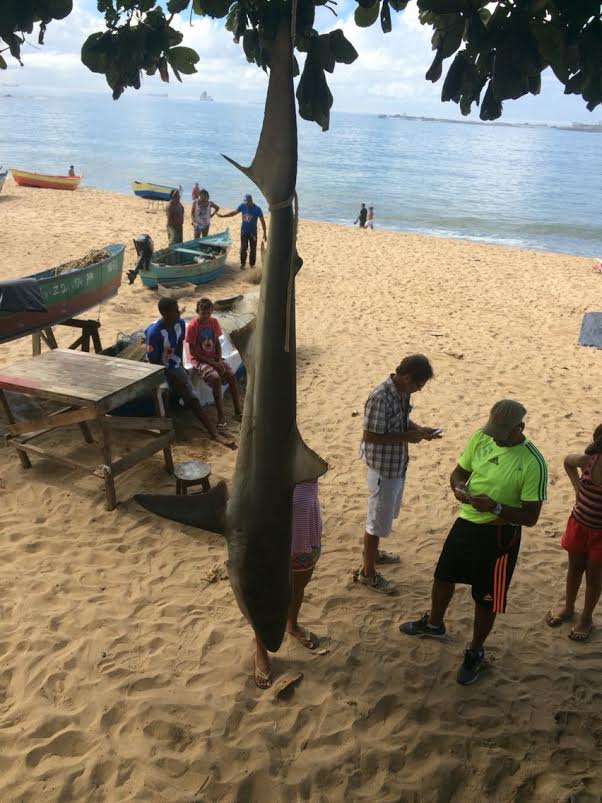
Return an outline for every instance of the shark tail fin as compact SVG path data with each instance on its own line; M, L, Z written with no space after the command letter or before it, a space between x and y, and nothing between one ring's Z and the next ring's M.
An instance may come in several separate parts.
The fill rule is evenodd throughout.
M296 446L293 477L295 484L315 480L326 473L328 469L328 464L315 452L307 446L297 430Z
M256 323L255 317L247 324L241 328L231 333L230 337L240 355L245 367L249 368L252 361L252 351L253 335L255 331Z
M226 483L222 481L206 492L188 495L157 495L139 494L134 497L137 502L148 511L180 523L206 530L223 535L225 531L225 516L228 493Z

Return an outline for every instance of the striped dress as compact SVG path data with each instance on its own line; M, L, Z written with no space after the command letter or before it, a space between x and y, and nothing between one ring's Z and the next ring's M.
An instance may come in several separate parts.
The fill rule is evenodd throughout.
M593 482L592 477L592 472L600 456L599 454L594 454L582 473L576 503L573 509L573 517L581 524L594 530L602 530L602 486Z
M291 552L294 565L296 556L313 556L316 561L319 556L321 548L322 522L318 493L318 481L303 482L296 485L294 490L293 501Z

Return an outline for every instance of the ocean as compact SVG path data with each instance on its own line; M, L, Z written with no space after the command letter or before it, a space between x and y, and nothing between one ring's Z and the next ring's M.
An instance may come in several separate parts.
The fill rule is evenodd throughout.
M299 124L299 162L298 189L301 217L352 225L362 202L374 206L376 226L384 228L602 258L602 135L543 128L463 125L449 122L417 121L335 111L328 133L302 120ZM195 180L208 189L215 203L234 208L248 191L262 204L261 194L220 156L222 152L247 165L252 160L264 113L261 106L173 99L129 92L115 103L108 94L20 95L18 87L0 99L0 161L5 167L64 174L71 163L85 176L85 184L129 194L132 179L183 186L185 202Z

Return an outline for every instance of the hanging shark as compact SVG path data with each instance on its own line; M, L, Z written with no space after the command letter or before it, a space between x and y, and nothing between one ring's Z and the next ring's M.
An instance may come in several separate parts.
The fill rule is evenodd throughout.
M303 442L296 425L296 356L294 280L302 262L296 251L296 209L297 131L293 79L293 58L289 24L280 23L270 56L270 75L263 123L257 151L249 168L225 157L257 185L269 203L271 218L256 320L231 335L247 370L248 381L237 461L229 497L224 482L207 493L188 496L139 495L135 497L146 509L183 523L224 534L227 541L229 578L239 606L266 647L273 652L279 648L284 635L290 598L290 556L293 489L298 483L317 479L327 471L327 464Z

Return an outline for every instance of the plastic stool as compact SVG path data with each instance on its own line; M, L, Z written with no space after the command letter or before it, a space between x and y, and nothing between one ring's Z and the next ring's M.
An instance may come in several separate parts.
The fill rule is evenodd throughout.
M193 460L182 463L176 464L174 469L174 473L176 480L176 495L187 495L187 488L201 484L203 493L208 491L211 487L209 478L211 474L211 466L207 463L200 461Z

